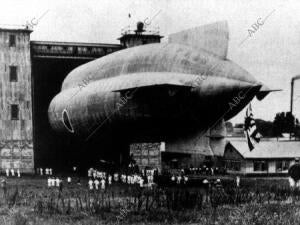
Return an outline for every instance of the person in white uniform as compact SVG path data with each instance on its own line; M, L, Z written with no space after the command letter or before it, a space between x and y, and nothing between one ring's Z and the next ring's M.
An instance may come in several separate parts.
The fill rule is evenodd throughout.
M188 177L186 176L183 177L184 183L185 184L187 184L188 180Z
M101 181L101 189L104 190L105 190L105 180L103 178Z
M99 185L100 183L98 179L97 178L94 182L95 188L97 191L99 189Z
M89 187L89 190L93 190L93 182L91 178L88 183Z
M48 188L49 186L49 189L52 185L52 181L50 177L47 179Z
M11 169L11 175L14 176L15 176L15 172L14 169Z
M60 181L59 177L58 179L57 177L55 181L56 187L59 187Z
M182 177L179 175L177 178L177 184L180 184L181 182Z
M144 186L144 181L142 177L139 179L139 184L141 188Z
M111 185L112 183L112 176L110 174L108 177L108 184Z
M114 181L117 182L119 177L118 178L118 173L115 173L114 176Z
M238 175L236 178L236 184L238 188L240 185L240 177Z
M174 184L176 181L175 175L172 175L171 180Z
M6 176L9 177L9 171L11 170L7 169L6 170Z

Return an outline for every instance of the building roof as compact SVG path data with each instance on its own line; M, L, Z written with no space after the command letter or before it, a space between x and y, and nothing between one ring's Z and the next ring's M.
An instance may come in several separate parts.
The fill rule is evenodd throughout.
M65 46L78 46L95 47L106 47L119 48L122 46L119 44L114 44L100 43L96 43L78 42L67 42L49 41L30 41L30 44L37 45L53 45L58 46L56 45Z
M4 25L6 24L2 25L1 24L0 31L9 32L26 32L30 33L34 30L28 28L24 26L12 25Z
M245 158L261 159L276 158L293 158L300 157L300 141L262 141L258 144L256 144L254 149L250 152L246 140L230 140L232 141L227 141Z

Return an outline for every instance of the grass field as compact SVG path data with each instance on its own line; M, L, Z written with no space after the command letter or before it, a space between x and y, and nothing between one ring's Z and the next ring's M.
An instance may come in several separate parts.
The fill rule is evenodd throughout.
M122 184L113 184L104 191L88 191L86 185L87 181L83 179L81 187L77 184L65 185L62 192L55 188L47 189L46 178L34 177L17 179L13 178L7 179L7 191L0 189L0 224L13 224L17 225L42 224L49 225L82 224L86 225L103 224L229 224L300 224L300 192L289 188L287 179L263 179L245 178L241 180L241 187L237 190L231 179L223 180L223 189L212 187L207 194L203 188L171 187L148 189L141 189L137 186L130 186Z

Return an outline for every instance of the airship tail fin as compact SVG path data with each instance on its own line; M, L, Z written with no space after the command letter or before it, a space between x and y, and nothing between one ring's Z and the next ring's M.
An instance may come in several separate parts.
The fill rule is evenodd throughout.
M169 43L175 43L187 45L198 48L203 49L212 53L218 56L223 59L226 59L227 55L228 47L229 35L229 31L227 21L222 21L202 26L189 29L176 33L169 35L168 39Z

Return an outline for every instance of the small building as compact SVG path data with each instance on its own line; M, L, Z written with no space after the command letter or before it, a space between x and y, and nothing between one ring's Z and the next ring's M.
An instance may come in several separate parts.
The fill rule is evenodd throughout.
M261 140L261 142L254 147L256 148L250 151L247 143L244 139L229 140L226 145L223 159L225 167L228 173L232 174L255 175L280 175L287 174L289 167L295 163L295 158L300 158L300 141L281 141L283 140L276 141L276 139Z
M128 48L140 45L142 45L154 43L159 43L161 42L161 38L163 38L164 37L159 34L159 29L157 26L156 28L152 27L146 29L146 25L142 22L138 22L135 30L130 28L130 26L126 27L122 29L121 34L122 36L118 39L123 48Z

